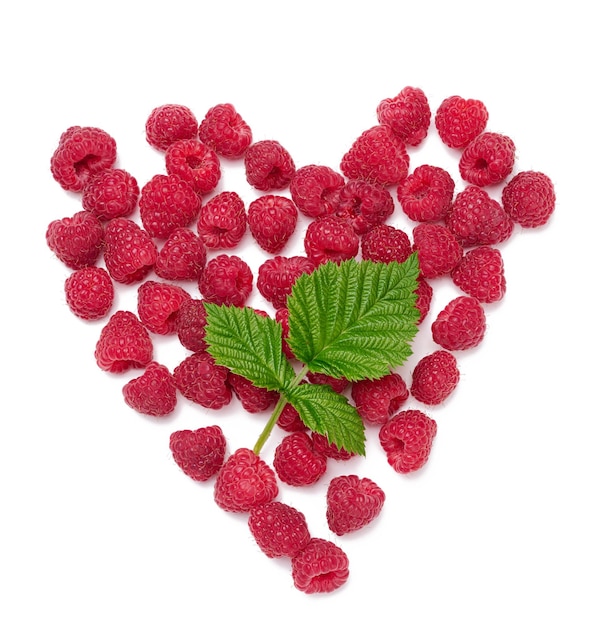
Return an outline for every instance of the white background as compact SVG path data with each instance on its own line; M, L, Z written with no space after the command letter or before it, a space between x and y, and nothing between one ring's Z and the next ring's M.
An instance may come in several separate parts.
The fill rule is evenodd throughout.
M215 616L216 623L368 623L484 625L593 624L591 510L592 453L590 305L591 191L590 35L584 2L411 3L365 2L117 2L86 3L59 1L0 9L2 227L2 415L0 441L0 622L7 625L132 625L199 624ZM289 150L298 166L319 162L335 168L357 134L374 124L378 101L396 95L406 84L423 88L434 112L444 98L455 94L483 100L490 111L489 129L511 135L517 146L516 170L542 170L555 181L557 210L546 228L516 231L502 247L509 290L501 304L487 306L488 330L482 346L458 358L462 382L444 406L428 410L440 427L428 465L415 475L404 477L390 470L371 428L366 459L332 465L318 486L304 489L281 488L281 498L305 512L312 534L337 542L349 555L352 575L346 585L333 595L308 596L293 588L289 562L265 558L250 536L244 516L223 512L212 500L212 483L198 484L185 477L170 458L167 440L171 431L220 423L231 447L252 446L267 417L246 414L236 401L221 412L209 412L183 401L169 420L146 419L124 405L120 387L139 372L110 376L98 369L92 353L103 322L83 323L64 304L63 283L69 272L44 244L48 222L80 211L80 196L65 193L50 176L49 161L61 133L71 125L100 126L118 142L118 164L144 182L164 169L164 159L145 142L144 123L151 109L165 103L187 104L200 119L211 105L231 101L252 127L254 139L275 138ZM331 475L354 472L375 479L388 495L382 515L367 529L338 539L325 523L324 496ZM442 148L433 126L425 143L411 152L412 168L428 161L448 168L462 189L452 152ZM248 203L257 194L246 186L240 165L225 164L221 188L238 190ZM156 357L172 368L187 354L173 338L155 338ZM432 348L427 319L403 375ZM446 281L437 281L431 320L454 292ZM256 267L263 257L248 236L238 251ZM134 288L119 289L116 308L134 307ZM390 222L410 231L399 207ZM271 463L276 432L262 454ZM302 220L292 249L302 251ZM262 304L254 291L250 304Z

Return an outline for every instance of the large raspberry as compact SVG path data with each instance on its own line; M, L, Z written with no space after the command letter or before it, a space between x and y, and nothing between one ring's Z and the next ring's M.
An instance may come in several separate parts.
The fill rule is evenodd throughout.
M515 175L503 189L501 197L503 208L514 222L525 228L531 228L541 226L547 223L555 207L556 197L554 187L550 178L543 173L530 170L521 172Z
M304 246L306 254L316 266L329 261L339 263L344 260L353 258L358 254L359 246L359 237L350 223L338 217L331 215L312 221L307 228L304 240Z
M345 182L343 176L329 167L324 165L310 164L297 169L290 182L289 187L292 199L297 207L305 216L315 218L333 213L336 209L338 195Z
M200 141L193 139L187 139L174 142L168 147L165 154L165 166L168 174L177 176L188 183L197 194L202 195L209 193L215 189L221 177L220 162L215 152Z
M137 309L139 318L150 331L156 334L165 335L170 334L176 331L176 319L177 313L182 303L191 298L190 294L181 287L177 285L148 280L139 286L137 296Z
M348 221L353 227L356 233L360 235L385 222L392 214L394 210L394 200L387 188L377 183L363 180L349 180L341 189L337 197L334 215Z
M471 141L464 149L461 155L459 163L459 170L462 178L471 184L481 186L493 185L501 182L512 172L515 160L515 144L508 136L492 132L484 132Z
M207 316L203 301L200 299L189 299L182 302L179 307L176 318L176 331L180 342L187 350L197 353L205 351L207 346L205 339Z
M97 261L103 249L104 237L104 230L99 218L85 211L79 211L72 216L52 221L46 231L46 244L65 265L72 269L77 269L94 265Z
M211 355L206 352L190 354L178 364L173 371L176 387L185 398L202 406L209 409L219 409L229 404L232 398L232 392L228 380L229 370L221 365L217 365Z
M195 281L201 276L207 260L207 252L205 244L199 236L187 227L181 227L172 231L165 241L158 253L154 268L156 275L165 280L178 281L188 280Z
M145 125L146 137L149 144L158 150L165 151L170 145L176 141L184 139L195 139L198 132L198 123L196 118L192 111L186 106L177 104L165 104L152 110L148 117Z
M392 372L378 379L366 379L353 382L351 395L358 412L366 424L372 425L384 423L397 412L409 396L409 392L403 379L398 373Z
M234 373L230 373L228 377L228 381L231 387L237 396L243 408L250 413L259 413L269 408L277 402L279 395L277 391L270 391L264 388L258 387L252 383L249 379Z
M465 350L477 346L483 339L486 329L486 318L484 310L480 302L472 296L459 296L450 301L438 314L431 327L432 336L434 341L446 350Z
M101 220L108 220L118 217L126 217L132 214L136 207L140 191L136 178L123 169L108 168L95 174L89 179L82 192L82 205L84 209L92 213Z
M362 259L376 262L389 263L395 261L402 264L412 253L412 245L406 232L388 224L381 224L362 235L360 240L361 254Z
M177 403L177 391L173 377L166 366L153 361L148 364L144 372L138 377L131 380L123 386L122 391L126 404L138 412L149 416L158 417L167 416L173 412Z
M91 266L74 271L66 280L64 285L66 301L71 311L78 317L84 320L96 320L105 317L113 305L115 294L113 283L111 278L106 270L100 267Z
M253 287L253 275L248 264L238 256L221 254L208 261L198 281L198 285L204 301L220 305L233 306L243 306L251 292Z
M311 539L305 516L295 508L279 501L273 501L266 504L256 506L249 512L248 526L256 542L262 551L270 558L287 557L292 558L304 549Z
M460 376L455 356L447 350L438 350L423 357L416 365L412 373L412 380L410 388L411 395L417 400L425 404L434 405L442 403L454 390L459 382Z
M405 86L395 98L387 98L381 101L377 108L377 116L379 123L389 126L395 135L407 144L413 146L418 146L427 135L431 117L431 113L427 97L421 89L409 86Z
M346 583L349 576L349 560L344 551L331 541L319 538L312 538L305 548L291 560L293 582L297 589L307 594L318 593L331 593Z
M421 277L429 279L447 275L457 266L463 255L463 249L452 232L442 224L427 222L416 225L413 230L413 250L417 251Z
M481 246L467 251L458 265L451 273L452 280L459 288L467 294L473 296L483 303L492 303L502 299L506 291L506 280L502 255L498 249L490 246Z
M174 460L184 473L195 481L202 482L207 481L218 473L223 464L226 451L226 439L221 428L217 424L192 430L182 430L174 432L170 435L169 446Z
M130 284L140 281L152 270L157 260L158 251L156 245L145 230L140 227L137 223L128 218L115 218L106 223L104 241L104 259L107 270L113 279L119 283Z
M221 156L231 159L235 159L242 156L252 141L252 132L250 127L236 110L232 104L228 103L216 105L209 109L199 126L198 133L200 140Z
M268 194L259 197L250 203L247 214L247 220L251 234L259 246L265 251L271 254L277 254L285 247L294 231L297 223L298 212L295 204L291 199L278 195Z
M442 141L451 148L463 148L484 131L488 120L488 112L483 102L475 99L466 99L456 95L445 99L438 108L435 115L435 126Z
M259 267L256 285L262 296L271 303L277 310L286 307L286 300L291 291L296 280L304 273L309 274L316 268L313 262L307 257L297 255L289 257L278 255L263 262Z
M421 222L440 220L444 218L453 200L455 184L453 179L447 171L440 167L429 165L420 165L397 186L397 196L403 211L411 220Z
M200 210L197 225L197 231L205 246L210 249L233 249L239 244L247 230L247 215L244 202L236 192L230 191L222 191L206 202Z
M247 182L257 190L268 192L275 190L285 189L289 184L296 170L294 162L288 151L277 140L261 140L250 145L243 156Z
M273 464L279 479L288 484L294 486L310 485L317 482L326 471L327 467L326 457L315 450L311 438L307 433L299 431L286 435L276 448Z

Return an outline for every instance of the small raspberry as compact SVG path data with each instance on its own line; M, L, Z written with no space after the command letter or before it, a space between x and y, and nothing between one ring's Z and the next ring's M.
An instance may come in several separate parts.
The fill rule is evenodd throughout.
M350 459L356 455L356 454L345 449L346 448L339 447L333 442L330 443L326 435L316 432L311 432L310 436L313 443L313 449L320 454L328 458L340 461L345 461Z
M284 196L268 194L259 197L249 204L247 215L247 220L252 236L260 247L265 251L271 254L276 254L284 248L296 228L298 213L296 206L292 200Z
M176 323L176 331L180 342L187 350L197 353L205 351L207 346L205 339L205 331L207 320L206 312L203 301L199 299L186 299L181 303L177 312Z
M450 274L460 261L463 255L462 247L454 235L448 228L441 224L427 222L416 225L413 230L413 250L418 252L418 261L422 278L430 279Z
M490 132L483 132L474 139L464 148L459 161L459 170L462 178L471 184L482 187L502 182L513 170L515 159L515 146L513 141L508 137L498 133Z
M78 317L84 320L96 320L105 317L113 305L115 293L112 280L107 271L103 268L91 266L79 269L73 272L66 280L64 285L66 301L71 311Z
M403 211L409 219L419 222L437 221L444 218L453 200L455 184L453 179L447 171L439 167L430 165L420 165L397 186L397 196Z
M206 247L210 249L228 249L235 248L241 241L247 229L247 215L244 202L236 192L228 191L222 191L203 205L200 211L197 224L197 231Z
M165 154L165 165L168 174L177 176L188 183L197 195L202 195L208 194L216 188L221 177L221 171L220 162L216 153L200 141L193 139L186 139L175 142L168 147Z
M279 396L278 392L272 391L256 386L249 380L237 374L230 373L228 377L228 381L231 387L237 396L243 408L250 413L259 413L266 410L277 402Z
M446 350L463 350L475 347L482 341L486 330L486 318L484 310L479 300L471 296L460 296L450 301L439 313L432 324L431 329L433 340Z
M252 132L250 127L238 113L232 104L225 103L216 105L208 110L198 129L198 134L201 141L222 157L233 159L241 157L252 142Z
M340 191L345 183L343 176L328 166L312 164L297 169L290 182L289 189L293 201L302 214L308 217L315 218L333 213L337 205L337 199Z
M432 405L440 404L451 394L458 384L460 377L456 358L452 353L445 350L438 350L420 359L412 373L412 380L410 388L411 395L417 400L425 404Z
M212 356L206 352L192 354L185 358L174 368L173 375L177 388L183 396L189 400L209 409L219 409L229 404L232 398L232 392L228 380L229 369L216 364Z
M122 169L108 168L95 174L90 177L82 192L82 207L102 220L108 220L118 217L127 217L132 214L136 207L140 192L137 180L128 172Z
M306 432L298 431L285 436L275 449L273 464L279 479L285 483L294 486L310 485L317 482L326 471L327 467L326 457L315 450L311 437Z
M348 221L353 227L356 233L360 235L365 233L375 227L384 223L394 210L394 201L389 191L382 185L373 182L362 180L350 180L341 189L338 196L334 215Z
M273 501L266 504L256 506L250 510L248 522L248 526L257 544L264 553L270 558L287 557L292 558L304 549L311 539L305 516L295 508L278 501Z
M138 412L149 416L162 417L171 414L177 405L177 391L173 377L166 366L153 361L148 364L144 372L138 377L131 380L125 384L122 390L126 404Z
M299 432L304 432L308 430L307 426L302 421L299 414L292 404L286 404L281 413L276 423L283 430L290 433Z
M398 373L392 372L378 379L366 379L353 382L351 395L358 412L367 425L383 424L398 411L410 395L403 379Z
M176 329L176 318L179 308L184 301L191 299L191 295L180 286L149 280L139 286L137 296L137 305L138 315L143 324L153 333L163 335L172 334Z
M435 125L440 138L450 148L464 148L485 129L488 119L488 112L483 102L473 99L465 99L459 96L452 96L445 99L438 108L435 115Z
M285 257L279 255L264 261L259 267L256 285L261 295L277 309L285 308L287 298L290 294L295 281L303 274L309 274L315 269L315 265L308 257L298 256Z
M207 251L203 241L198 235L188 228L181 227L172 231L165 241L158 253L154 269L157 276L165 280L177 281L190 280L198 280L203 270L207 260Z
M194 430L182 430L174 432L170 435L169 446L174 460L184 473L195 481L203 482L208 480L218 473L223 464L227 446L226 439L221 428L215 424Z
M492 303L502 299L506 291L506 281L502 256L498 249L488 246L480 246L466 252L459 264L451 273L452 280L459 288L467 294L473 296L483 303Z
M93 265L97 262L103 248L104 240L104 229L99 219L86 211L79 211L72 216L52 221L46 231L46 242L48 246L62 263L74 270Z
M266 192L283 189L288 186L296 170L294 162L288 151L276 140L263 140L251 144L247 149L244 155L244 163L247 182L256 189Z
M276 310L275 317L276 321L281 324L282 330L282 350L287 359L291 359L295 358L287 342L288 337L289 333L289 324L288 320L289 316L289 311L285 306Z
M305 548L291 560L293 582L297 589L307 594L318 593L331 593L346 583L349 576L349 560L344 551L332 542L319 538L312 538Z
M318 372L308 372L306 377L309 382L315 384L323 384L328 385L337 393L343 393L350 383L347 378L337 378Z
M503 208L514 222L525 228L532 228L544 225L549 219L555 207L556 196L553 184L549 177L541 172L531 171L523 171L515 175L503 189L501 198Z
M170 145L176 141L186 139L195 139L198 132L198 123L196 118L192 111L187 107L183 105L173 104L165 104L152 110L145 124L146 138L149 144L158 150L165 151Z
M361 236L360 245L362 259L377 262L387 263L394 262L403 263L412 253L412 245L406 232L387 224L380 224Z
M417 299L415 305L420 312L420 316L417 322L417 325L421 324L424 320L429 312L433 294L433 289L426 279L419 277L418 280L418 286L415 292Z
M156 262L158 253L156 245L145 230L136 223L128 218L114 218L105 225L104 250L104 259L106 268L113 279L119 283L130 284L140 281L152 270Z
M346 221L335 216L326 216L311 222L307 228L304 239L304 246L306 254L316 266L329 261L339 263L344 260L353 258L358 254L359 246L359 238L352 225Z
M395 135L408 145L417 146L427 135L431 117L431 113L427 97L421 89L408 86L402 89L396 97L383 99L377 107L377 116L379 123L389 126Z
M248 264L237 256L221 254L208 261L198 281L198 285L204 301L220 305L233 306L243 306L252 290L253 284L253 275Z

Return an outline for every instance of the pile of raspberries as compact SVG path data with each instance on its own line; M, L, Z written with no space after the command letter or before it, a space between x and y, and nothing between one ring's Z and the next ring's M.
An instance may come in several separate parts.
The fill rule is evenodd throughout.
M205 302L245 307L255 287L271 308L260 315L274 315L288 334L286 299L297 277L327 262L356 258L380 262L402 261L417 251L420 269L417 304L421 325L429 313L435 279L450 280L460 293L434 315L430 329L435 349L418 360L408 382L396 371L380 379L353 383L310 373L306 382L328 384L340 393L348 393L368 429L376 428L389 465L400 474L416 472L427 463L438 425L425 411L404 406L409 398L429 407L445 402L461 379L455 353L477 347L485 336L487 305L500 301L507 290L500 244L510 238L515 228L537 228L547 223L555 207L555 188L545 173L515 169L515 143L507 136L487 130L488 112L482 101L452 95L440 103L433 118L437 134L457 160L463 188L457 190L450 172L431 163L410 170L409 150L426 140L433 116L422 89L406 86L400 93L377 104L376 123L360 134L335 168L320 164L296 165L287 149L277 140L253 140L252 129L230 103L210 107L200 122L187 106L168 104L153 109L145 123L146 142L164 155L164 170L140 186L132 174L117 166L116 141L101 128L74 126L62 133L50 163L51 174L63 189L80 195L81 211L49 223L45 241L56 257L72 271L64 284L66 301L72 313L82 320L106 320L95 345L97 367L115 374L138 368L142 374L123 385L124 402L141 414L165 418L174 412L180 396L207 409L220 409L236 397L247 413L270 411L279 397L216 364L205 348ZM194 481L213 481L214 501L226 511L245 515L255 541L268 558L290 558L294 586L305 593L332 592L349 579L349 559L336 542L311 536L303 513L279 500L279 482L296 487L318 482L333 460L345 462L353 455L306 428L295 409L287 404L277 423L286 433L275 450L271 466L247 447L228 452L225 436L219 424L170 434L170 452L183 473ZM386 493L370 478L345 473L330 480L327 490L326 514L329 530L338 537L370 525L382 510ZM258 196L248 206L236 192L219 189L224 162L242 162L247 182ZM159 335L176 335L188 355L171 371L153 358L153 344ZM248 233L267 258L257 269L232 252ZM114 310L116 284L137 286L137 310ZM283 255L300 219L306 221L303 255ZM400 211L414 224L410 234L389 222ZM295 358L285 343L286 357Z

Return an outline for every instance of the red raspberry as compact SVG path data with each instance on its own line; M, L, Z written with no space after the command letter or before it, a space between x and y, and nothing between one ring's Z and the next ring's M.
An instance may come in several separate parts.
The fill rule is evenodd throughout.
M167 174L174 175L187 182L198 195L203 195L209 193L215 189L221 177L220 162L216 153L200 141L193 139L187 139L174 142L168 147L165 154L165 162Z
M63 189L75 192L82 191L91 176L105 169L113 167L117 155L116 141L101 128L74 126L69 128L61 135L58 146L52 156L50 163L50 169L53 176Z
M126 404L138 412L149 416L162 417L171 414L177 405L177 392L173 377L166 366L153 361L147 365L146 370L138 377L131 380L125 384L122 391Z
M216 425L212 425L193 430L182 430L174 432L170 435L169 447L175 462L187 476L198 482L205 482L217 474L223 465L227 444L222 429Z
M297 169L290 182L289 188L293 201L302 214L308 217L315 218L334 213L337 203L337 198L341 189L345 183L343 176L328 166L312 164Z
M308 429L302 421L299 414L291 404L286 404L279 417L276 424L283 430L290 433L307 431Z
M298 431L285 436L275 449L273 464L279 479L287 484L294 486L310 485L317 482L326 471L327 467L326 457L315 450L311 437L306 432Z
M405 178L397 188L397 196L403 211L409 219L419 222L436 221L444 218L453 200L455 184L453 179L447 171L439 167L428 165L421 165Z
M423 322L429 312L433 294L433 290L428 281L420 276L418 279L418 287L415 291L417 298L415 306L420 311L420 316L416 324L418 325Z
M175 229L188 226L198 215L201 205L201 199L193 190L190 184L176 175L157 174L143 186L139 200L140 216L144 228L151 237L163 239L168 238Z
M109 168L95 174L89 179L82 192L82 207L102 220L108 220L118 217L126 217L132 214L136 207L140 192L137 180L129 173L122 169Z
M288 186L296 170L294 162L288 151L278 142L274 140L264 140L251 144L247 149L244 156L244 162L247 182L256 189L266 192L283 189Z
M502 299L506 291L506 281L502 256L498 249L488 246L480 246L466 252L459 264L451 273L452 280L459 288L467 294L473 296L483 303L492 303Z
M349 381L345 378L335 378L319 372L308 372L306 377L309 382L315 384L323 384L328 385L337 393L342 393L349 386Z
M356 234L363 234L375 227L384 223L394 210L394 201L389 191L382 185L368 181L360 180L350 180L343 186L337 198L337 204L334 214L352 224Z
M271 254L276 254L284 248L294 231L297 223L298 212L295 204L291 199L277 195L263 195L254 200L249 206L247 214L247 220L252 236L260 247L265 251Z
M412 373L412 382L410 388L411 395L417 400L429 405L436 405L441 403L451 394L458 384L460 377L456 358L452 353L445 350L438 350L420 359Z
M247 512L254 508L268 503L274 500L278 494L278 484L273 470L258 456L251 450L244 448L238 448L224 463L216 479L214 490L214 500L222 509L232 512Z
M332 592L345 584L349 576L349 560L344 551L332 542L319 538L312 538L305 548L291 560L293 582L297 589L307 594Z
M66 301L70 309L75 315L84 320L96 320L105 317L113 305L115 293L113 283L107 271L103 268L91 266L74 271L66 280L64 285Z
M303 274L309 274L315 269L315 265L308 257L300 256L294 256L288 257L280 256L276 256L261 263L258 272L258 276L256 285L262 296L271 303L277 309L285 308L287 297L291 292L295 281Z
M237 256L221 254L208 261L198 281L200 291L205 302L229 306L243 306L252 290L253 284L253 275L248 264Z
M330 443L326 436L317 432L311 432L310 436L313 443L314 450L319 453L328 458L341 461L348 460L357 455L356 454L338 446L332 442Z
M104 229L98 218L85 211L79 211L72 216L52 221L46 231L46 241L48 246L61 262L72 269L79 269L95 264L103 248L104 238Z
M181 303L177 312L176 323L176 331L180 342L187 350L197 353L205 351L207 346L205 339L205 331L207 320L206 312L203 301L199 299L186 299Z
M425 465L429 457L433 441L437 431L437 423L420 410L411 409L402 411L391 418L382 426L379 432L379 442L386 453L388 462L396 472L404 474L416 471Z
M223 191L211 198L207 203L203 205L200 211L197 224L197 231L206 247L212 249L228 249L235 248L243 237L247 229L247 215L244 202L236 192Z
M291 359L295 358L287 342L289 331L289 310L284 307L276 310L275 317L276 321L281 324L282 330L282 349L284 354L286 358Z
M395 135L407 144L413 146L418 146L427 135L431 117L431 113L427 97L421 89L408 86L402 89L396 97L382 100L377 107L377 116L379 123L389 126Z
M150 331L156 334L165 335L175 332L176 328L176 316L182 302L191 299L190 294L182 288L176 285L149 280L138 287L137 302L138 317Z
M418 224L413 230L413 250L417 252L420 271L423 278L430 279L450 274L460 261L463 255L463 249L452 232L448 228L441 224L427 222Z
M412 245L406 232L387 224L380 224L361 236L360 245L362 259L376 262L389 263L394 261L401 263L407 259L412 253Z
M232 398L232 392L228 380L229 369L216 364L212 356L206 352L191 354L180 362L173 371L176 387L185 398L202 406L209 409L219 409L229 404Z
M113 279L119 283L130 284L140 281L150 272L156 263L158 251L156 245L145 230L128 218L114 218L105 225L105 240L104 259L106 268Z
M463 148L484 131L488 120L488 112L483 102L473 99L465 99L459 96L452 96L445 99L438 108L435 115L435 126L442 141L451 148Z
M145 127L147 140L150 145L159 150L164 151L175 141L186 139L195 139L198 132L198 123L196 118L192 111L187 107L183 105L173 104L168 104L157 107L153 110L148 117Z
M544 225L549 219L555 207L556 196L553 184L549 177L541 172L531 171L524 171L515 175L503 189L501 198L503 208L514 222L526 228L531 228Z
M367 425L383 424L398 411L410 395L403 379L399 374L392 372L378 379L353 381L351 395L358 412Z
M207 260L207 250L201 238L189 228L183 227L173 230L166 240L158 253L154 269L157 276L165 280L177 281L188 280L198 280L203 270Z
M201 141L222 157L233 159L241 157L252 142L252 132L250 127L237 112L232 104L225 103L216 105L208 110L198 129L198 134Z
M515 158L515 146L513 141L508 137L498 133L490 132L484 132L473 139L464 149L459 160L459 170L462 178L471 184L482 187L499 183L505 179L513 170Z
M228 377L228 381L231 387L237 396L243 408L250 413L258 413L266 410L277 402L279 397L278 392L272 391L256 386L249 380L237 374L230 373Z
M316 266L329 261L339 263L344 260L353 258L358 254L359 246L359 237L351 224L344 220L335 216L326 216L311 222L307 228L304 239L304 246L306 254Z
M478 245L489 245L503 242L511 236L513 228L513 222L498 201L489 196L486 191L474 185L470 185L457 194L445 219L446 226L455 234L462 246L467 247Z
M295 508L278 501L273 501L266 504L256 506L249 512L248 526L256 542L262 551L270 558L286 557L293 558L310 542L311 538L305 516Z
M486 330L486 318L483 307L477 299L471 296L460 296L450 301L439 313L431 327L433 340L446 350L463 350L475 347L482 341Z
M326 496L326 516L329 528L333 532L339 536L358 530L366 526L379 516L385 501L385 493L375 482L368 478L361 478L355 475L344 475L333 478L329 484Z
M368 180L375 183L388 186L398 184L407 176L409 165L409 156L406 150L406 146L402 140L394 135L390 128L384 125L377 125L366 130L357 138L341 160L340 169L347 178Z
M133 368L144 368L152 361L153 353L153 346L152 341L147 330L135 314L129 311L118 310L112 315L102 329L95 350L95 356L98 366L105 371L113 373L121 373Z

